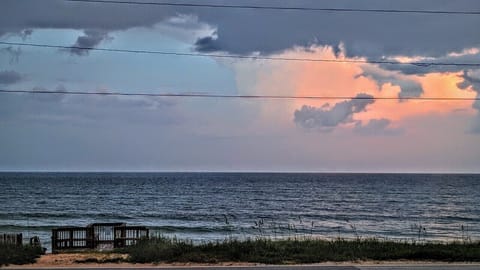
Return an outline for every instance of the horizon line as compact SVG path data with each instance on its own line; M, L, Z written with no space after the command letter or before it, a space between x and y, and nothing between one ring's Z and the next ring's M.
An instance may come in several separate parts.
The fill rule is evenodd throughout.
M280 171L258 170L0 170L0 173L224 173L249 174L253 173L264 174L336 174L480 174L480 170L476 172L472 171L332 171Z

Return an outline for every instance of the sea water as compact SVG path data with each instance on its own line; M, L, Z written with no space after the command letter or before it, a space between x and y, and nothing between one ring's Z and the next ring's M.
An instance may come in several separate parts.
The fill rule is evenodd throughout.
M96 222L124 222L130 225L143 225L148 227L153 235L157 234L200 242L221 240L229 238L243 239L260 237L277 238L287 237L350 238L365 238L398 239L410 241L472 241L480 239L480 175L469 174L350 174L298 173L0 173L0 233L23 233L24 238L39 236L43 245L50 249L51 229L60 226L84 226Z

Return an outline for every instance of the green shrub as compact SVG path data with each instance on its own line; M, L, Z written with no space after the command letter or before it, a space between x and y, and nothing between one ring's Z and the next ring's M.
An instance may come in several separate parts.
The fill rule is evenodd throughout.
M0 267L5 265L14 264L23 264L34 263L37 258L44 253L43 249L39 246L21 245L10 245L0 244Z

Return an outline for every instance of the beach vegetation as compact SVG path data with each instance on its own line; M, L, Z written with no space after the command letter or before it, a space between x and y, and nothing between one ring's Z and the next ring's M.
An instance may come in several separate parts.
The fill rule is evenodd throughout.
M0 267L12 264L16 264L18 265L23 264L34 263L37 258L44 254L44 250L41 246L37 245L24 245L4 244L0 244Z
M357 238L353 239L336 239L332 240L301 238L273 239L261 238L241 240L235 239L229 239L222 241L201 243L199 244L188 241L163 237L153 237L155 238L141 240L137 244L121 251L129 255L128 260L135 263L184 262L207 263L232 262L245 262L273 264L317 263L329 261L389 260L443 261L448 262L480 261L480 242L422 243L415 242Z

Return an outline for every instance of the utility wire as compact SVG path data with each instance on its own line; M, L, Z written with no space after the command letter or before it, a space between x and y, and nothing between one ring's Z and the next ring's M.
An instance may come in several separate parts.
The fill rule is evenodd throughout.
M40 94L51 94L74 95L89 95L112 96L132 96L155 97L179 97L184 98L188 97L195 98L217 98L240 99L308 99L331 100L343 100L347 99L354 100L414 100L437 101L473 101L480 100L480 97L471 98L455 97L384 97L362 96L306 96L284 95L233 95L219 94L197 93L180 93L176 94L172 93L143 93L121 92L98 92L76 91L59 91L37 90L14 90L0 89L0 93L17 93Z
M140 5L169 6L191 7L206 8L219 8L242 9L271 10L300 11L314 11L337 12L357 12L380 13L400 13L423 14L445 14L468 15L480 15L480 11L475 11L459 10L455 11L441 10L414 10L392 9L371 9L349 8L323 8L307 7L291 6L287 7L275 6L240 5L216 4L181 3L167 2L142 2L130 1L108 0L63 0L69 2L97 3L108 4L117 4Z
M53 48L71 50L83 50L102 51L124 53L151 54L176 56L199 57L230 58L241 59L264 60L289 61L317 62L336 63L357 63L380 64L403 65L412 65L420 67L441 66L479 67L480 67L480 63L469 63L447 62L400 62L389 60L366 60L332 59L308 58L271 57L267 56L236 55L228 54L216 54L194 53L188 53L174 52L150 50L128 49L103 48L95 47L71 46L44 44L32 43L0 41L0 45L27 46L32 47Z

